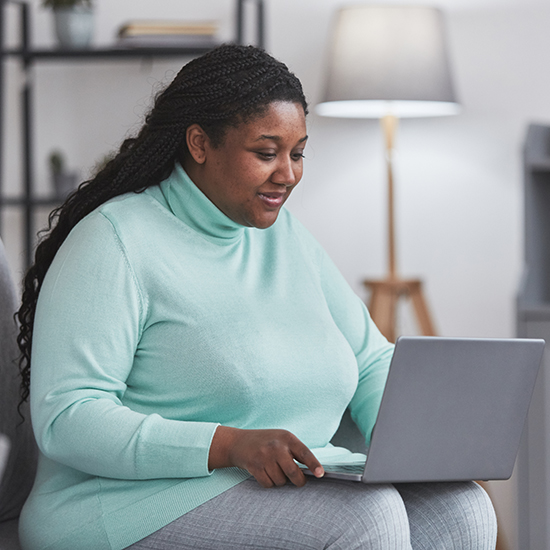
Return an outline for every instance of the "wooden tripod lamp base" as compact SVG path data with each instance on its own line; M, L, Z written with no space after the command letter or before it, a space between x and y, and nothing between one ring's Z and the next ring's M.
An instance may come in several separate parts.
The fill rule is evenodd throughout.
M400 298L410 298L418 321L421 333L426 336L432 336L436 334L422 290L422 284L420 280L406 280L395 278L389 278L385 280L366 280L362 283L370 290L369 312L374 322L385 337L391 342L395 342L396 336L396 309Z

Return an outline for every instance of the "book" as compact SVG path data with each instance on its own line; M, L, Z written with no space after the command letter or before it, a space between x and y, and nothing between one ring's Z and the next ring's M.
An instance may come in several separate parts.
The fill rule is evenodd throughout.
M217 45L216 37L218 30L218 24L213 21L189 21L138 20L125 23L119 28L117 46L122 47L199 47L211 48Z
M119 28L118 37L123 38L132 36L155 35L201 35L213 37L218 31L218 26L217 22L207 21L188 22L182 21L171 21L139 20L126 23Z

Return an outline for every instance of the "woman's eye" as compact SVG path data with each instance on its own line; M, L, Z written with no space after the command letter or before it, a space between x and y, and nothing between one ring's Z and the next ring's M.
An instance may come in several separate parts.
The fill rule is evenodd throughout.
M259 152L257 153L259 157L265 160L270 160L276 157L275 153L267 152Z
M292 155L293 159L297 161L302 159L305 158L303 153L301 152L299 153L295 153Z

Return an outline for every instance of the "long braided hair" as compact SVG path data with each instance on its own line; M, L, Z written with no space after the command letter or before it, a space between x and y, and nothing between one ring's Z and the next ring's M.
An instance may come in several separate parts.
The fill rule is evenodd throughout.
M266 111L272 101L290 101L300 104L307 115L307 103L299 80L286 66L260 49L250 46L223 45L185 65L167 88L159 94L138 135L123 142L117 155L91 179L85 182L59 207L50 213L48 225L36 250L34 263L25 275L21 307L16 315L21 327L17 340L21 354L19 365L21 377L21 402L28 400L30 388L31 351L34 320L38 296L46 273L60 247L74 226L88 214L108 200L128 192L138 193L161 182L170 175L176 160L181 159L186 149L186 130L191 124L198 123L208 135L214 147L220 146L228 128L248 121Z

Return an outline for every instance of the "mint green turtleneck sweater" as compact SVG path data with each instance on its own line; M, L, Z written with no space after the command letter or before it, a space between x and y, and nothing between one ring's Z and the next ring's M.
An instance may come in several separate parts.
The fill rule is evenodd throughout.
M178 165L169 179L143 193L125 195L106 203L77 224L58 252L43 283L38 302L33 337L31 393L32 421L41 454L36 482L21 516L20 533L24 550L123 549L247 478L249 474L234 467L210 472L207 466L210 443L218 424L247 429L286 428L322 457L348 404L357 423L369 439L380 401L393 348L379 333L364 306L311 235L283 208L276 223L268 229L245 228L228 219L193 183Z

